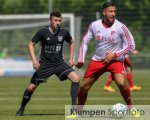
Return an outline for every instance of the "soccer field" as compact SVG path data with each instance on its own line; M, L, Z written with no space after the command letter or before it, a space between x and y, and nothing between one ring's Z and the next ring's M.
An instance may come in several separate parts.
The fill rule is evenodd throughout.
M64 113L65 115L65 105L69 105L71 101L70 98L70 83L68 80L64 82L60 82L56 77L51 77L48 81L47 83L44 83L39 86L33 95L31 100L27 106L25 110L25 116L18 117L18 115L16 118L15 114L20 105L23 93L30 80L30 77L0 77L0 120L64 120L65 118ZM117 90L117 92L113 93L105 92L103 89L104 83L105 85L107 75L105 74L94 84L89 93L87 102L85 103L88 105L111 105L120 102L120 103L124 103L124 102L117 88L115 84L113 82L113 88L114 86ZM150 105L150 92L149 94L150 89L149 84L150 86L150 74L149 76L150 71L144 71L140 72L135 70L134 75L134 82L138 85L142 86L142 90L138 92L133 92L131 93L133 102L133 104L138 105Z

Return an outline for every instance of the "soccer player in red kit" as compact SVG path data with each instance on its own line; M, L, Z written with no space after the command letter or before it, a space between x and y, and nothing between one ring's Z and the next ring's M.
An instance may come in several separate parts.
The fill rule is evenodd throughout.
M112 76L113 76L114 80L119 88L121 94L129 108L132 108L132 101L131 99L129 86L126 84L125 79L125 71L123 62L124 60L125 55L129 53L135 49L135 45L133 37L131 33L125 25L117 20L116 17L116 6L114 3L110 2L106 2L103 6L102 10L103 16L104 16L102 20L98 20L93 22L90 24L88 29L82 40L82 44L81 44L79 53L77 68L80 68L84 66L84 62L86 53L88 48L88 45L91 40L95 40L96 44L95 48L95 52L85 72L83 81L81 82L80 89L78 95L78 105L84 105L87 99L88 92L92 86L101 75L106 72L111 72ZM78 108L81 109L83 108Z
M134 82L132 76L132 66L130 60L129 55L125 55L124 66L125 66L126 74L125 73L128 83L129 83L130 91L137 91L141 90L141 87L134 84ZM108 77L107 81L104 87L104 90L110 92L115 92L116 91L111 85L113 78L112 80L112 76L111 73ZM137 50L133 50L135 51L131 51L133 52L131 53L135 55L139 53L138 52Z

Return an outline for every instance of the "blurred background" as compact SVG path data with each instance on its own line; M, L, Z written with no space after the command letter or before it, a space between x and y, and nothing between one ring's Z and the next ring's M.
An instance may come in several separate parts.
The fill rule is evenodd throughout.
M91 22L101 18L101 5L107 0L0 0L0 75L14 75L19 73L20 74L30 74L32 70L32 65L30 59L29 53L27 48L27 44L34 34L38 29L44 26L49 26L49 13L56 10L60 11L63 15L63 19L62 26L69 30L72 36L76 42L76 51L75 60L77 61L78 52L79 48L82 38L88 27ZM150 68L150 22L149 24L150 18L150 0L112 0L117 6L117 19L126 24L132 33L134 37L136 44L136 48L139 52L139 54L135 56L136 55L131 55L131 59L134 69L139 70L149 70ZM93 53L95 44L94 41L90 43L87 55L87 62L90 58ZM66 46L64 49L64 53L66 60L68 55L68 50ZM24 71L20 72L20 66L23 70L24 67ZM38 51L39 45L36 49L38 56ZM11 74L10 71L15 71Z

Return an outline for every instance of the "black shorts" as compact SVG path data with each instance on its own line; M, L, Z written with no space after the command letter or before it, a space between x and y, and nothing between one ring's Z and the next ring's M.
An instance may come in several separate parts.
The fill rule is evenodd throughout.
M40 64L40 68L34 72L34 73L31 79L30 83L33 83L38 85L38 84L42 82L46 82L49 77L55 74L58 78L62 81L66 79L67 79L69 73L75 70L65 62L63 60L63 62L55 64L43 63Z

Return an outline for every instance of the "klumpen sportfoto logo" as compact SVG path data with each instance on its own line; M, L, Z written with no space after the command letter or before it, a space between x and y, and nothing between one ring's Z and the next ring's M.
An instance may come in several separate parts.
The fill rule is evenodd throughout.
M125 106L125 108L121 108L123 107L117 104L116 105L118 106L112 105L90 105L80 106L80 105L72 107L73 106L65 106L65 118L66 120L71 118L82 119L82 118L87 119L92 118L97 119L95 118L100 119L104 119L104 118L106 119L115 118L119 119L124 118L134 119L135 118L140 118L140 120L150 120L148 119L150 116L150 106L142 106L144 107L139 106L135 106L131 109L129 109L129 108Z

